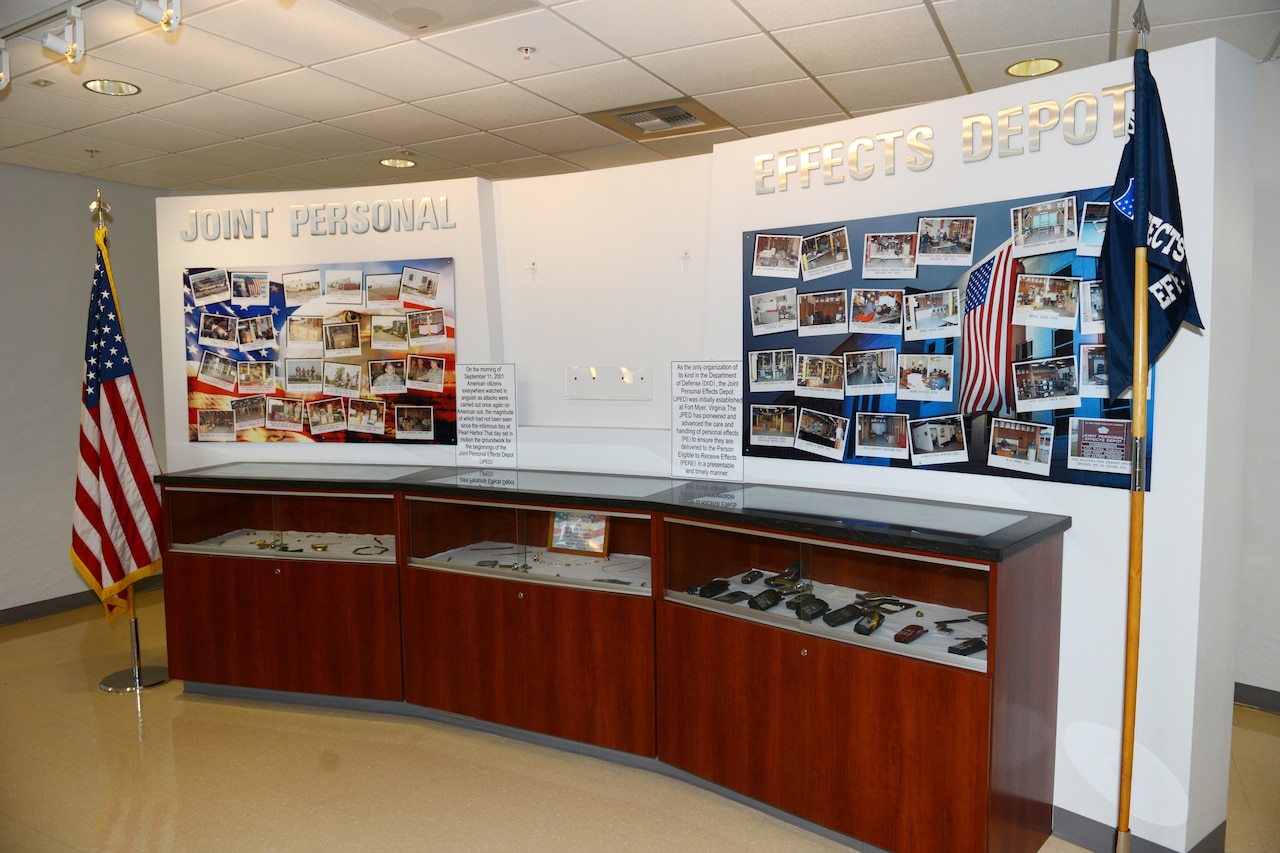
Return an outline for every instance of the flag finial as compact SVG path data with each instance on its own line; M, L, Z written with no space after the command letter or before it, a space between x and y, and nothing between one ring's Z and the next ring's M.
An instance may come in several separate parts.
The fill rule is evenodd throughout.
M92 214L95 214L97 218L97 228L101 229L105 228L105 216L111 209L109 205L103 200L100 188L97 188L95 200L89 204L89 208Z
M1140 45L1141 49L1146 50L1146 37L1150 30L1150 25L1145 6L1145 0L1140 0L1132 18L1133 27L1139 31Z

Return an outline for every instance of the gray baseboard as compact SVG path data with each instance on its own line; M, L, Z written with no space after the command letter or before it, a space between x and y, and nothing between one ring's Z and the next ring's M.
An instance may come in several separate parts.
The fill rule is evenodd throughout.
M1235 683L1234 701L1239 704L1256 708L1273 713L1280 714L1280 691L1244 684Z
M102 604L95 592L87 589L81 592L10 608L0 610L0 627L19 623L76 609L94 604ZM163 587L163 574L157 574L142 579L133 586L138 592L146 592Z
M1096 853L1113 853L1116 846L1116 828L1055 806L1053 817L1053 836ZM1226 826L1225 821L1220 824L1191 849L1188 853L1225 853L1225 840ZM1132 853L1180 853L1135 835L1130 838Z

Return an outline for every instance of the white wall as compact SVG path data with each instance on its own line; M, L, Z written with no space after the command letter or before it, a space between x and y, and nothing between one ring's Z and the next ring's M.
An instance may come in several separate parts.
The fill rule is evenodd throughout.
M8 403L3 433L5 446L0 472L0 539L5 557L0 561L0 611L88 590L69 559L86 323L95 253L94 224L88 209L98 187L111 207L108 246L131 355L157 444L164 430L161 386L159 320L155 294L154 190L0 163L0 288L7 297L0 318L0 392Z
M1234 229L1246 242L1252 231L1251 211L1215 189L1215 179L1238 191L1250 176L1249 150L1251 98L1244 104L1230 92L1251 92L1254 71L1248 58L1226 45L1207 42L1151 55L1174 145L1194 282L1208 334L1181 333L1162 361L1157 388L1152 492L1148 495L1136 761L1131 826L1135 835L1175 850L1187 850L1225 818L1231 691L1219 674L1232 665L1230 631L1214 625L1233 590L1239 539L1241 444L1228 423L1210 422L1211 412L1241 410L1244 383L1211 382L1210 358L1223 369L1242 362L1246 338L1234 324L1250 259L1217 250L1216 241ZM728 304L741 299L740 235L743 231L975 203L1112 183L1123 142L1104 131L1087 144L1067 145L1059 131L1045 135L1039 152L963 163L961 131L964 116L1023 106L1023 128L1030 104L1102 89L1132 80L1131 62L1126 61L892 113L718 146L713 159L711 303ZM1125 491L941 473L748 459L748 479L877 491L986 503L1071 515L1075 524L1066 538L1055 805L1100 822L1115 825L1122 702L1129 496ZM904 169L906 151L900 151L895 174L887 175L879 158L874 176L826 186L819 178L802 190L793 176L788 191L757 195L752 179L753 156L916 127L933 126L935 161L922 173ZM738 319L708 312L712 357L732 357L740 351ZM1211 572L1216 588L1202 588L1203 572ZM1225 443L1205 451L1220 433ZM1014 144L1028 147L1025 132Z
M1249 463L1245 473L1244 535L1238 612L1229 618L1239 629L1235 680L1245 684L1280 692L1280 627L1275 616L1280 610L1280 526L1276 522L1276 484L1280 474L1280 442L1276 437L1275 423L1280 422L1280 400L1272 391L1271 372L1275 365L1274 318L1280 315L1280 287L1275 283L1280 260L1280 161L1274 154L1275 141L1280 135L1280 61L1275 61L1257 66L1255 156L1253 211L1256 233L1253 248L1253 306L1248 316L1253 335L1248 361L1251 393L1247 396L1244 421Z

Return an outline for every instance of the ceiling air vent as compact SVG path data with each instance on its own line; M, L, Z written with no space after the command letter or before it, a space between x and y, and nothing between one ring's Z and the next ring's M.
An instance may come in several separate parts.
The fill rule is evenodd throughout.
M666 106L653 109L626 113L618 115L619 119L635 127L645 134L704 126L702 121L679 106Z
M659 102L589 113L586 117L631 140L650 140L684 134L701 132L728 127L727 122L701 104L691 99Z

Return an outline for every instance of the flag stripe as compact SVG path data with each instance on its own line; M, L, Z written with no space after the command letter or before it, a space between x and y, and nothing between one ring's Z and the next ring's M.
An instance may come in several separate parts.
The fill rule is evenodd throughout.
M74 565L103 601L111 618L124 609L123 595L130 585L158 568L160 556L159 527L161 512L159 490L153 479L159 472L144 409L123 336L123 329L105 242L106 229L96 231L98 251L87 325L78 464L72 527L71 559Z

